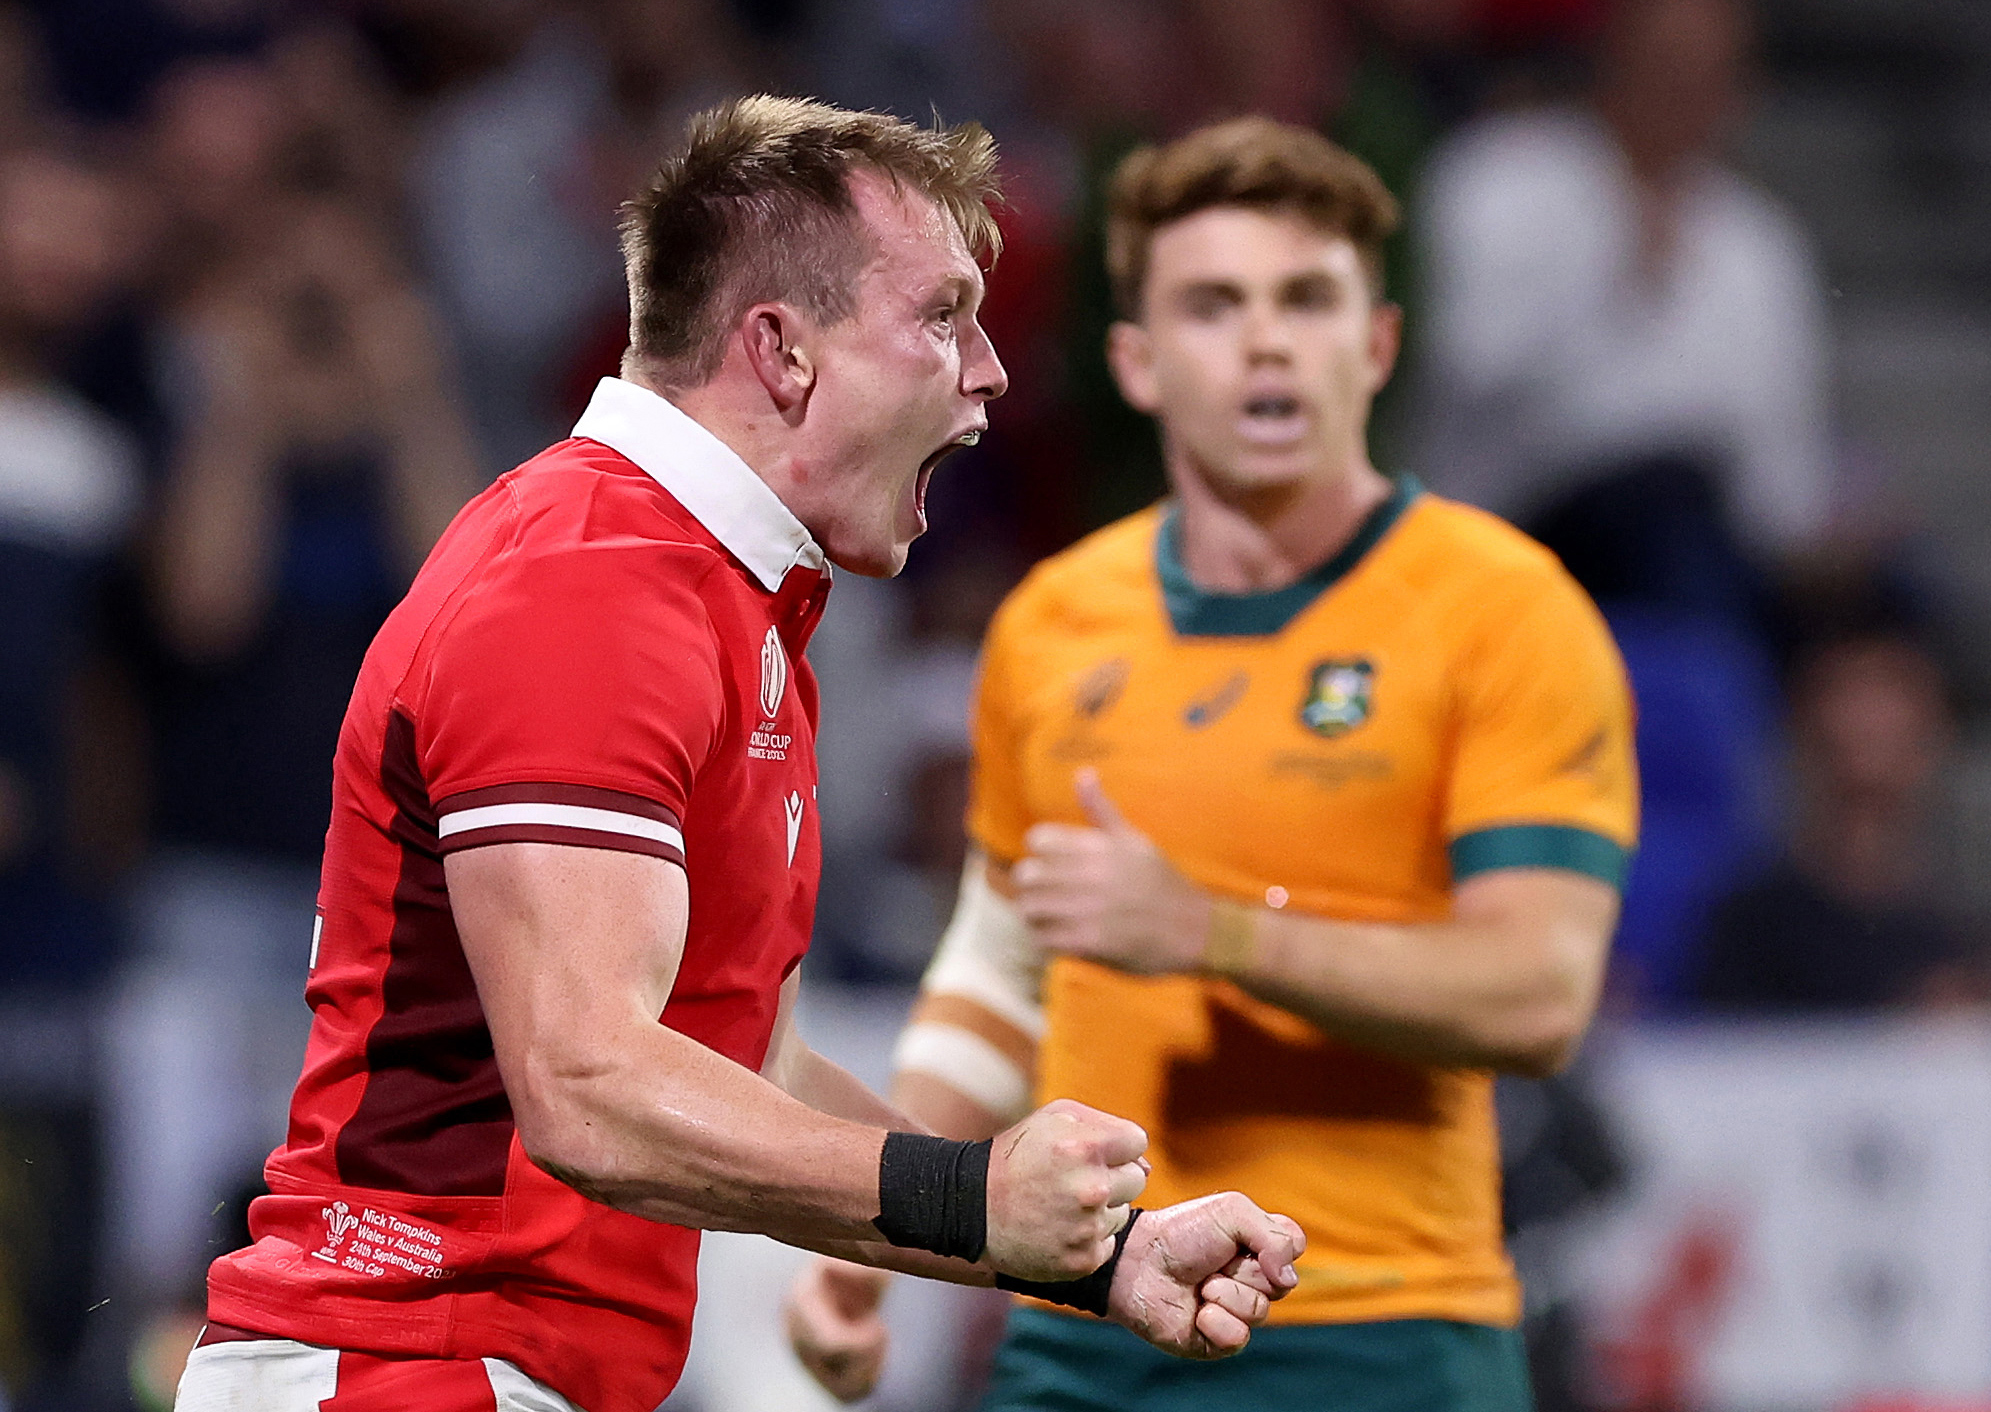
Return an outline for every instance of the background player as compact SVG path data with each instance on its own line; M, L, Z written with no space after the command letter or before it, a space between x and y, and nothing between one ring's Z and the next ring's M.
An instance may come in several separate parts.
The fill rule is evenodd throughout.
M989 1398L993 1408L1525 1407L1530 1400L1517 1323L1520 1295L1501 1244L1491 1070L1546 1073L1567 1059L1595 1007L1636 812L1627 686L1603 621L1551 555L1500 521L1379 474L1366 455L1366 418L1399 348L1399 313L1381 300L1380 246L1397 219L1391 198L1367 167L1311 132L1247 118L1129 157L1111 194L1108 261L1122 312L1108 351L1125 397L1159 421L1172 497L1040 565L998 613L986 645L977 703L970 831L978 850L897 1056L896 1099L939 1132L992 1133L1039 1096L1071 1096L1137 1117L1153 1133L1151 1191L1179 1193L1232 1183L1299 1217L1310 1238L1299 1287L1243 1362L1170 1368L1109 1327L1035 1305L1014 1311ZM840 1396L863 1392L881 1358L877 1273L821 1262L796 1287L790 1326L806 1362Z
M459 514L368 652L341 734L308 993L314 1024L288 1132L250 1217L255 1243L211 1268L207 1329L180 1386L182 1409L401 1408L647 1412L667 1395L686 1355L700 1227L753 1231L967 1282L1042 1281L1188 1356L1233 1352L1291 1281L1298 1232L1234 1194L1129 1220L1145 1174L1138 1126L1067 1103L1030 1115L994 1148L907 1132L908 1122L798 1040L789 1018L816 893L815 687L802 653L829 589L825 558L870 574L896 573L924 524L924 488L941 456L978 432L1007 379L978 321L995 151L979 127L926 133L890 118L764 97L709 112L625 215L632 326L624 379L605 379L571 438L507 476Z

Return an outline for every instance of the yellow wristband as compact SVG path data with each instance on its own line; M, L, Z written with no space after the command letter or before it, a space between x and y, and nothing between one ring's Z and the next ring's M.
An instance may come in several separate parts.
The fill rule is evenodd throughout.
M1210 927L1202 960L1205 971L1222 976L1235 976L1249 967L1256 952L1256 910L1225 898L1213 902Z

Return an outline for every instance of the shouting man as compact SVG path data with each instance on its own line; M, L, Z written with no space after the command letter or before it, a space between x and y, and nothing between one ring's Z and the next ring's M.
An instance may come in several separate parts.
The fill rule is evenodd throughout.
M800 1043L789 1019L817 890L815 684L802 652L829 590L826 560L873 576L895 573L924 524L925 489L940 458L978 435L1007 378L977 319L992 226L993 144L977 126L938 131L798 101L754 97L705 115L625 218L633 332L621 379L604 380L572 436L499 481L458 516L368 653L341 735L308 993L315 1019L285 1141L250 1216L254 1244L214 1264L207 1327L179 1391L182 1412L222 1409L557 1409L650 1412L678 1378L690 1332L699 1228L755 1231L883 1267L1022 1289L1111 1316L1172 1353L1209 1358L1237 1350L1293 1281L1299 1230L1231 1193L1139 1215L1146 1137L1135 1124L1068 1102L1026 1116L993 1143L931 1137Z

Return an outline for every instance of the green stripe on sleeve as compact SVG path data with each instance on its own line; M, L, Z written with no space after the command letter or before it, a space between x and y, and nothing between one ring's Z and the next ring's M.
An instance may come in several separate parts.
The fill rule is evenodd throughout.
M1449 848L1454 884L1474 875L1498 869L1525 867L1544 867L1570 870L1598 878L1616 888L1623 888L1631 853L1616 841L1589 829L1565 825L1533 824L1500 826L1473 831L1451 840Z

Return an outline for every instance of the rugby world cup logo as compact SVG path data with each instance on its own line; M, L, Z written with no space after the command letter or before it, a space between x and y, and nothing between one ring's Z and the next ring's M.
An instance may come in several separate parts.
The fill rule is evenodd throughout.
M785 650L776 629L770 626L762 646L759 704L764 718L771 720L775 718L785 693L788 675L788 666Z
M327 1232L323 1247L312 1252L313 1257L331 1263L337 1263L338 1251L348 1235L359 1225L359 1218L353 1214L345 1202L338 1201L320 1211L327 1224Z

